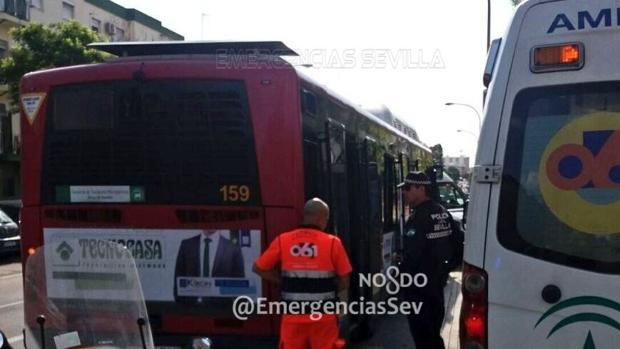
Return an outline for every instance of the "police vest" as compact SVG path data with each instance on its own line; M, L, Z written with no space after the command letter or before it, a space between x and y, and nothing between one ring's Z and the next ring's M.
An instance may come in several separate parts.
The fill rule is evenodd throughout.
M315 229L307 228L300 228L281 235L280 239L282 256L281 261L281 296L284 301L323 301L336 300L336 276L335 267L332 256L334 237Z

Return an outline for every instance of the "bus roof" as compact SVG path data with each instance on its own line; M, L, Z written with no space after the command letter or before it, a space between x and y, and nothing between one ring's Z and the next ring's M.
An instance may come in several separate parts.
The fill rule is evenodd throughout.
M274 71L280 71L286 74L293 72L303 81L314 86L328 96L343 105L349 107L373 122L389 129L417 146L426 152L430 153L430 148L424 143L400 130L388 122L356 105L313 79L289 62L279 57L281 55L293 56L298 54L281 42L277 41L251 42L186 42L127 42L105 43L92 43L89 47L117 55L122 57L103 63L103 65L116 62L139 61L149 59L187 60L189 56L197 60L207 58L222 53L218 50L228 50L229 55L259 54L254 58L260 61L267 60L272 64L272 56L283 63L277 67L287 67L291 69L274 69ZM24 77L29 78L36 76L46 82L50 83L50 74L63 74L72 70L74 77L65 78L72 81L76 74L84 78L83 71L102 64L89 64L85 65L49 69L42 71L29 73Z
M307 74L302 71L297 67L294 67L299 78L306 83L315 87L316 89L321 91L335 101L341 104L341 106L350 108L359 114L362 115L376 124L380 125L388 129L392 132L399 135L401 137L406 138L409 142L414 144L418 147L429 153L431 152L430 148L424 143L418 139L416 139L398 129L387 121L374 114L364 109L359 105L352 102L346 98L340 95L326 86L318 82Z
M214 41L163 41L159 42L116 42L112 43L106 42L93 43L87 46L121 57L134 56L173 55L202 54L234 54L238 55L247 54L253 54L279 56L299 56L296 52L288 47L283 43L278 41L233 42Z

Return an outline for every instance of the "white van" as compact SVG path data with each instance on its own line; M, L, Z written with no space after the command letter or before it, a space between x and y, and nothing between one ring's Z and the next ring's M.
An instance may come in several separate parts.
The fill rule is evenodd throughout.
M526 2L519 7L504 38L495 41L490 51L484 80L488 88L484 123L479 143L468 211L461 320L461 348L522 348L603 349L620 348L620 1L616 0L535 0Z

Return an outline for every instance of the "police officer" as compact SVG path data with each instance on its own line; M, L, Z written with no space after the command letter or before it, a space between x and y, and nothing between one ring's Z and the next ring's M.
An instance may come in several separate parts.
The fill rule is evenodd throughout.
M302 225L297 229L283 233L273 240L269 247L255 262L254 271L263 278L281 285L281 296L284 301L303 303L336 301L336 291L346 290L349 285L349 275L352 269L348 256L339 238L323 232L327 225L329 217L329 209L326 203L314 197L304 205L304 217ZM289 314L282 316L280 344L280 349L332 349L339 345L337 319L334 314L324 314L318 319L308 314ZM280 272L275 268L278 263L282 266Z
M427 175L422 172L410 172L403 183L397 186L402 189L404 199L413 210L404 227L402 261L401 270L411 274L424 273L428 279L427 286L419 288L412 286L404 290L404 296L409 301L423 302L420 313L407 315L411 334L418 349L445 349L444 343L440 333L444 315L444 295L443 290L449 275L448 261L451 259L453 251L452 238L451 216L441 205L431 199L431 183Z

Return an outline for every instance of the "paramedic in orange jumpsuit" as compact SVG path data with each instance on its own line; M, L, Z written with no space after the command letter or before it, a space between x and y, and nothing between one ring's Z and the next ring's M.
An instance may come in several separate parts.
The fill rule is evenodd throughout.
M339 238L324 232L329 218L329 209L326 203L314 197L304 205L304 217L302 225L297 229L283 233L273 240L269 247L255 262L254 271L264 279L280 284L282 301L304 303L317 302L328 302L336 300L336 292L348 289L349 283L349 275L352 269L348 256ZM286 314L282 317L280 340L280 349L332 349L339 346L337 318L335 314L323 314L318 320L307 313L298 315ZM281 266L279 272L276 268L278 262Z

